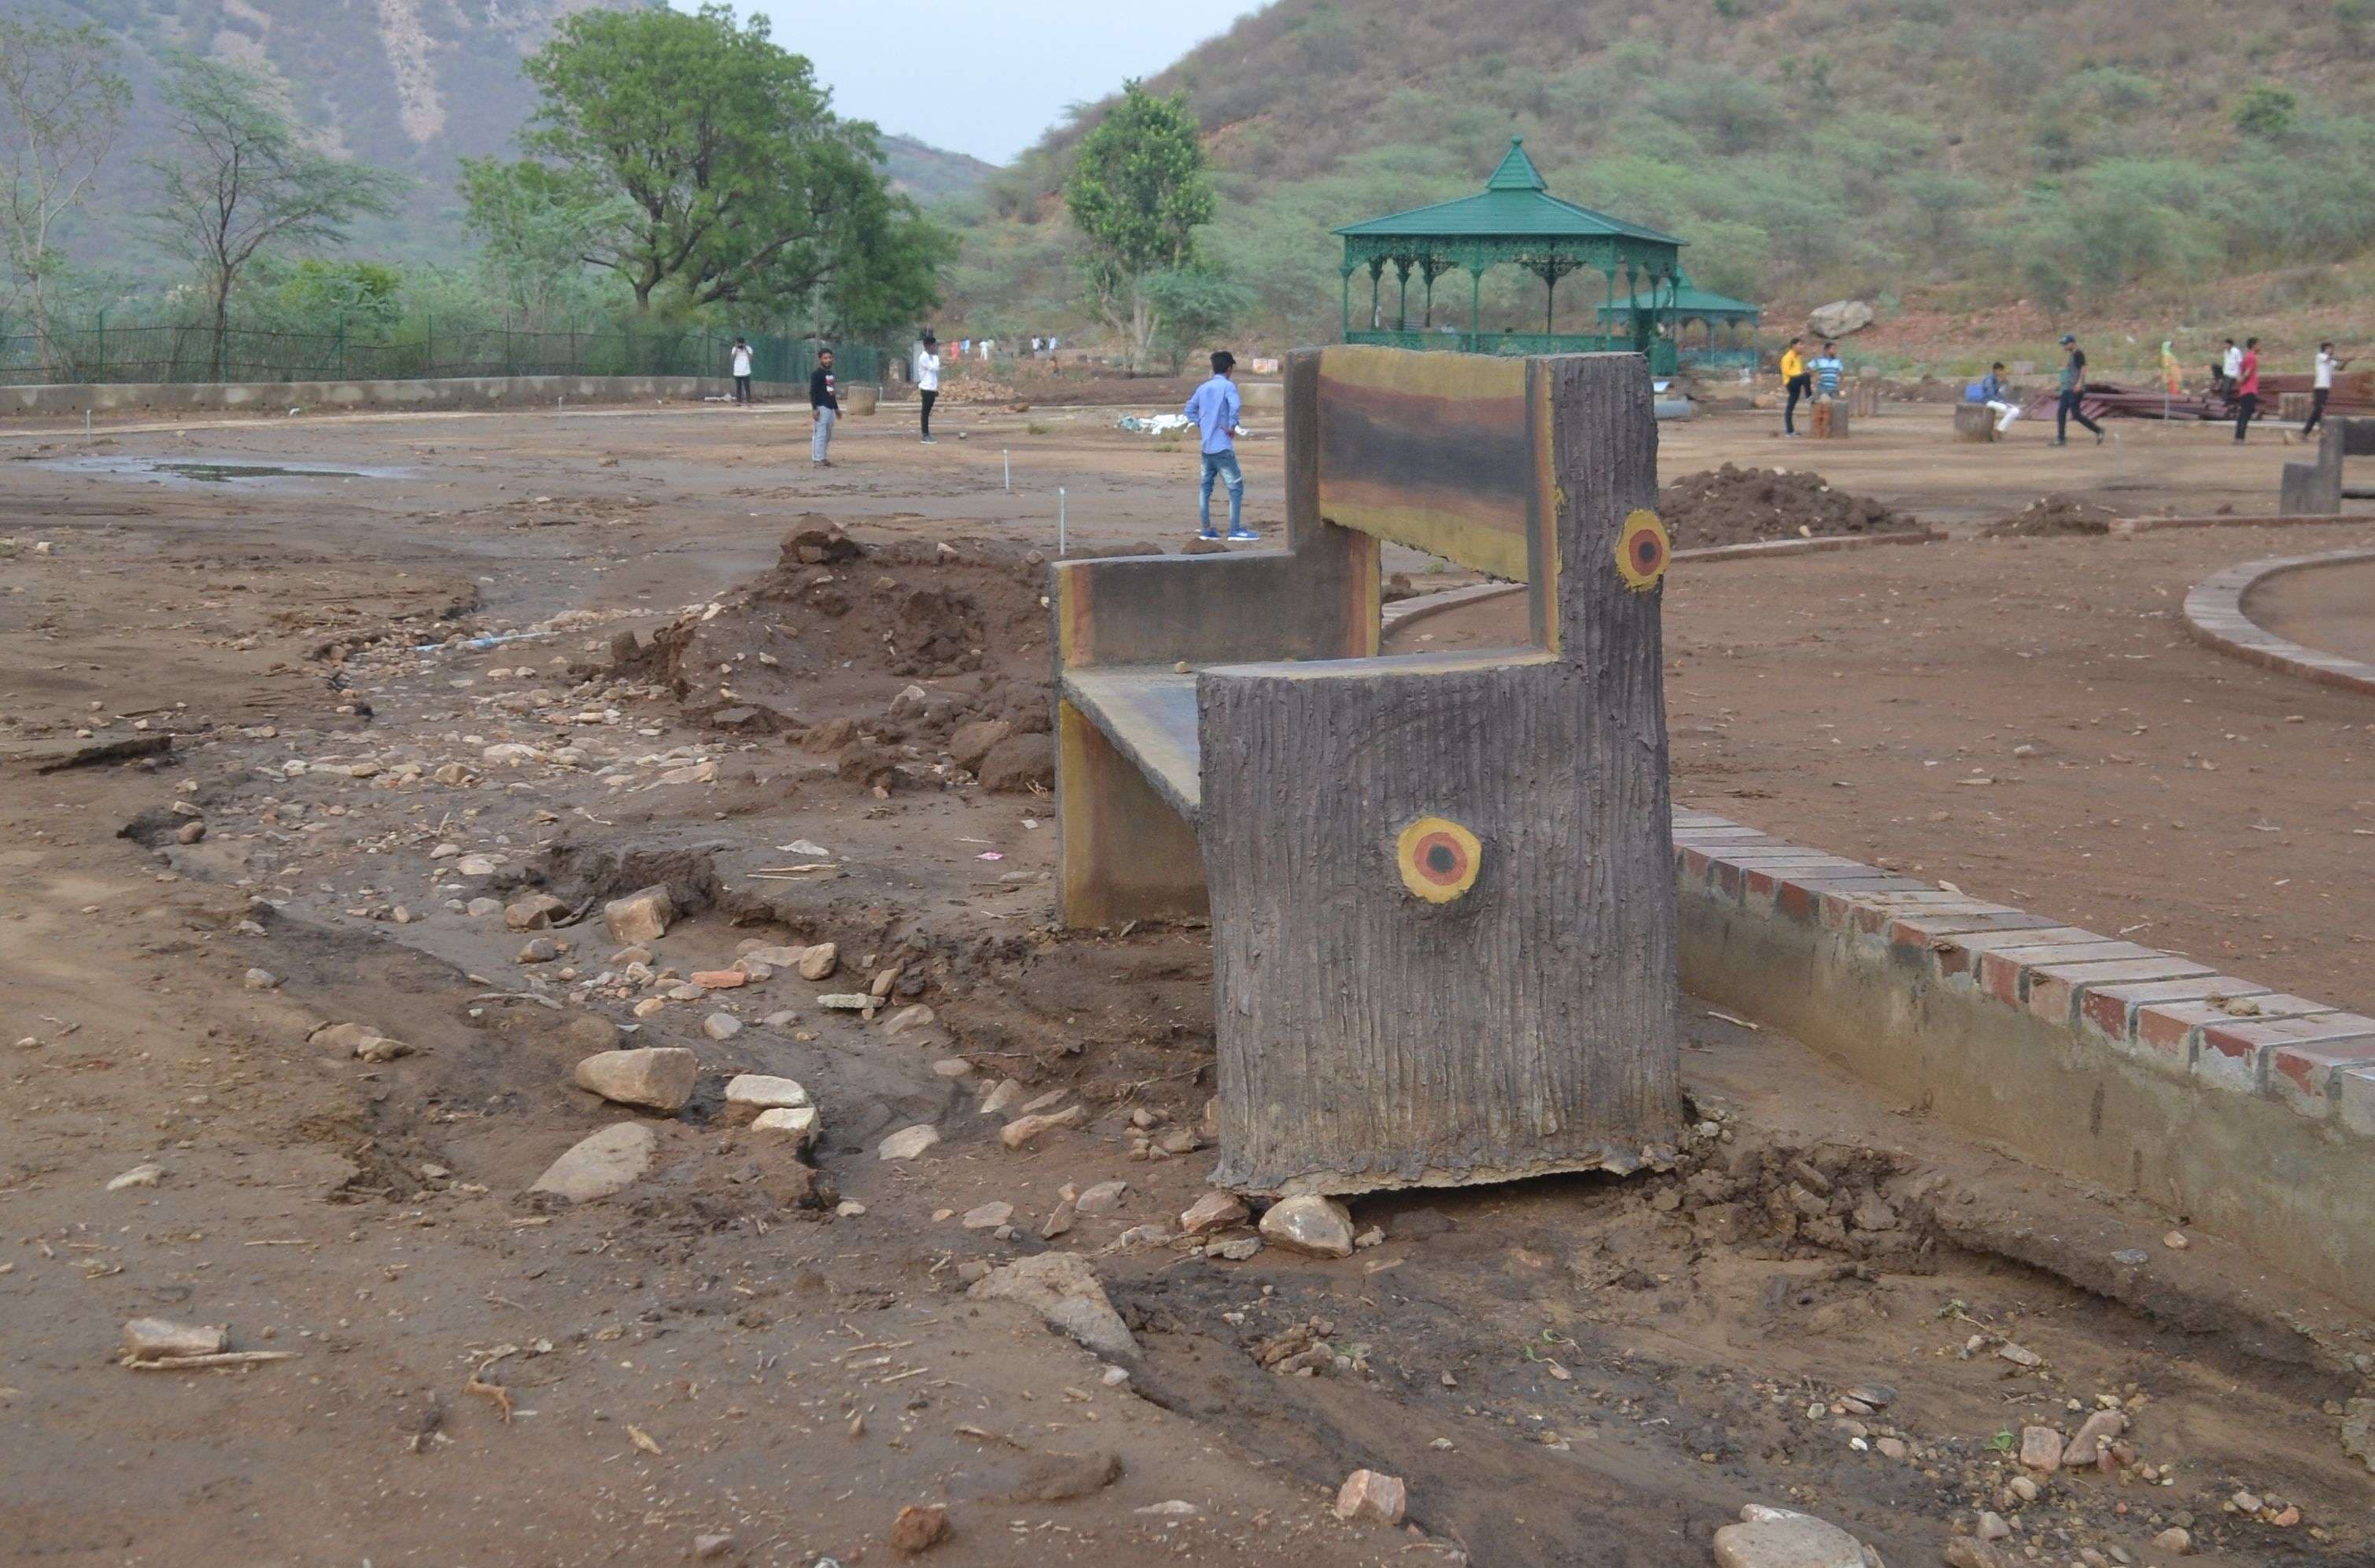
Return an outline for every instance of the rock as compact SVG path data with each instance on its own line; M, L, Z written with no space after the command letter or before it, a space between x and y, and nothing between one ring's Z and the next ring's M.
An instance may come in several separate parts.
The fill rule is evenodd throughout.
M2118 1410L2099 1410L2088 1415L2064 1449L2061 1459L2064 1466L2073 1469L2096 1466L2106 1444L2121 1433L2127 1425L2124 1416Z
M649 1170L656 1149L656 1136L649 1126L639 1123L617 1123L586 1137L557 1159L528 1189L532 1192L549 1193L573 1202L588 1202L611 1196L631 1186Z
M1134 1514L1143 1516L1159 1517L1187 1517L1198 1515L1201 1511L1197 1505L1184 1500L1173 1499L1134 1509Z
M1819 337L1835 338L1850 335L1871 325L1874 319L1874 311L1869 303L1857 300L1844 300L1819 306L1810 312L1806 321L1809 334Z
M2162 1240L2165 1247L2173 1250L2186 1250L2190 1245L2190 1240L2182 1232L2172 1230L2165 1234Z
M368 1063L382 1064L412 1054L413 1047L403 1042L382 1036L376 1036L356 1046L354 1052L356 1058Z
M798 1146L804 1146L813 1138L820 1124L820 1114L814 1106L772 1108L760 1112L750 1124L753 1131L791 1136Z
M696 1535L693 1541L693 1554L696 1560L706 1561L720 1557L731 1550L735 1539L731 1534L705 1533Z
M461 857L454 863L454 869L462 876L480 878L492 876L498 868L498 861L491 857L479 855L468 855Z
M752 976L745 970L737 968L724 970L696 971L690 977L691 983L705 990L730 989L738 988L748 984Z
M948 743L948 753L959 766L970 772L977 772L983 760L994 748L1012 734L1012 725L1003 720L979 720L962 725L951 735Z
M884 1138L878 1149L878 1158L886 1161L904 1161L916 1158L940 1141L938 1129L928 1124L920 1124L903 1128Z
M571 906L552 895L539 892L524 896L504 907L505 926L513 930L538 930L549 928L561 917L568 914Z
M990 749L975 771L983 788L995 793L1025 793L1034 788L1052 789L1054 782L1054 754L1052 736L1045 734L1010 735Z
M1075 1226L1077 1211L1074 1201L1069 1197L1058 1202L1043 1226L1040 1233L1042 1240L1053 1240L1069 1232Z
M1852 1534L1813 1515L1751 1503L1742 1508L1742 1522L1718 1529L1713 1539L1714 1561L1719 1568L1867 1568L1879 1562Z
M2345 1403L2340 1432L2341 1444L2345 1450L2375 1472L2375 1398L2353 1398Z
M1407 1496L1406 1485L1400 1479L1365 1468L1353 1470L1341 1485L1332 1508L1337 1517L1342 1520L1368 1519L1390 1527L1400 1525L1405 1515Z
M888 1539L892 1550L904 1555L920 1554L949 1539L952 1532L946 1506L938 1504L919 1505L912 1504L902 1508L894 1519Z
M515 963L526 965L554 961L561 955L559 946L552 938L540 937L529 939L515 955Z
M1997 1353L2000 1358L2022 1367L2032 1369L2043 1364L2043 1357L2016 1344L2008 1341L1999 1347Z
M219 1354L228 1350L228 1332L222 1326L183 1325L161 1318L146 1317L130 1320L124 1326L123 1339L128 1360L147 1361L168 1357Z
M828 1010L867 1012L878 1006L878 999L866 993L831 993L819 995L816 999L819 1006Z
M1179 1216L1179 1228L1187 1235L1198 1235L1244 1223L1249 1217L1249 1210L1245 1203L1234 1194L1217 1191L1205 1194Z
M1989 1541L2005 1539L2012 1533L2009 1524L1999 1515L1991 1511L1981 1511L1979 1515L1976 1527L1979 1539Z
M885 1037L894 1037L911 1029L934 1022L936 1015L928 1005L916 1004L901 1009L885 1020L882 1031Z
M1883 1437L1875 1441L1874 1447L1883 1456L1892 1460L1900 1461L1907 1458L1909 1451L1908 1446L1903 1440L1894 1437Z
M2051 1427L2026 1426L2022 1430L2018 1462L2026 1468L2050 1474L2061 1468L2063 1457L2064 1440L2062 1434Z
M703 1027L704 1034L713 1041L721 1043L730 1040L742 1032L744 1026L741 1020L726 1012L714 1012L704 1019Z
M841 1202L837 1207L835 1212L838 1217L845 1219L861 1217L867 1213L867 1205L854 1199L848 1199Z
M1075 1253L1048 1252L999 1267L968 1290L971 1299L1012 1301L1035 1310L1049 1324L1107 1360L1137 1360L1138 1344L1106 1296L1092 1267Z
M579 1061L573 1075L577 1085L615 1102L644 1106L668 1113L679 1112L689 1101L699 1073L698 1059L692 1051L679 1047L645 1047L603 1052Z
M737 961L736 967L742 969L747 973L755 968L762 968L769 971L792 969L798 964L806 948L762 944L751 947L742 951Z
M1014 1206L1010 1202L995 1201L978 1206L965 1213L961 1222L965 1230L994 1230L1008 1223L1014 1212Z
M1077 1127L1086 1121L1086 1110L1081 1106L1074 1105L1062 1112L1022 1116L1001 1128L998 1135L1000 1143L1009 1149L1018 1149L1043 1133L1058 1127Z
M827 942L807 948L797 961L795 967L802 979L812 982L822 981L833 973L838 962L837 944Z
M163 1167L151 1161L136 1165L111 1179L105 1184L105 1191L115 1192L132 1188L153 1187L159 1185L165 1173Z
M1074 1201L1078 1213L1093 1216L1110 1213L1119 1208L1129 1185L1126 1181L1113 1180L1095 1185L1081 1192Z
M2024 1503L2035 1503L2041 1494L2042 1489L2037 1480L2026 1475L2015 1475L2006 1483L2007 1489Z
M1001 1114L1022 1101L1023 1091L1019 1081L1010 1078L1002 1080L985 1096L979 1107L979 1114Z
M2191 1533L2183 1527L2172 1527L2156 1534L2152 1540L2152 1545L2156 1550L2177 1557L2190 1554L2192 1544Z
M487 896L471 899L465 907L466 913L475 918L483 918L494 915L502 912L503 906L500 901Z
M622 945L651 943L664 935L679 914L665 886L655 885L605 904L605 924L611 939Z
M1993 1546L1964 1538L1949 1540L1944 1550L1944 1560L1949 1568L2009 1568L2008 1561L2001 1551Z
M1844 1397L1857 1400L1876 1409L1885 1409L1895 1401L1897 1396L1896 1389L1890 1385L1876 1384L1861 1384L1844 1390Z
M245 972L242 982L245 988L252 990L269 990L278 988L282 983L281 979L270 972L261 968L250 968Z
M744 1073L729 1079L725 1089L724 1104L729 1118L753 1117L770 1109L807 1107L814 1102L802 1085L787 1078Z
M375 1030L355 1021L324 1026L309 1035L309 1043L347 1055L372 1062L384 1062L411 1053L411 1046L384 1036Z
M936 1076L948 1079L957 1079L970 1076L973 1070L973 1063L963 1057L948 1057L936 1060L931 1064L932 1071Z
M1027 1468L1020 1483L1008 1500L1019 1503L1053 1503L1092 1494L1119 1479L1124 1468L1120 1456L1108 1450L1086 1455L1049 1454Z
M2263 1500L2257 1495L2247 1491L2239 1490L2230 1498L2230 1503L2238 1512L2247 1515L2257 1515L2264 1505Z
M183 845L191 845L201 842L207 834L207 826L203 820L193 820L182 824L175 831L176 842Z
M1253 1257L1261 1250L1262 1243L1257 1235L1245 1235L1212 1242L1207 1244L1206 1252L1208 1256L1232 1261L1245 1261Z
M1316 1195L1302 1195L1280 1200L1264 1214L1258 1227L1262 1238L1287 1250L1324 1258L1348 1257L1354 1249L1354 1235L1349 1209L1338 1200Z

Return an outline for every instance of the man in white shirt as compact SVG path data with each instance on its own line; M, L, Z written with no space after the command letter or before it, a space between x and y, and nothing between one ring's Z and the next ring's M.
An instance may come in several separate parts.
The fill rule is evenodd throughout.
M921 442L928 444L936 443L930 432L931 413L939 393L941 364L934 334L928 330L923 334L915 357L914 376L921 408Z
M2222 381L2218 390L2231 396L2233 387L2242 373L2243 349L2230 337L2226 339L2220 371Z
M738 336L732 346L730 365L734 386L734 401L738 405L750 406L752 402L752 350L746 338Z
M2328 341L2321 343L2314 360L2311 410L2300 432L2305 437L2322 423L2336 371L2345 368L2350 361L2337 359L2334 353L2334 343Z

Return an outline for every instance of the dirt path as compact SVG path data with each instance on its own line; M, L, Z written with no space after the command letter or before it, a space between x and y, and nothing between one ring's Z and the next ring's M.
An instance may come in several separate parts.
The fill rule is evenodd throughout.
M1791 1042L1693 1011L1688 1075L1707 1124L1673 1173L1363 1202L1382 1243L1342 1261L1221 1256L1153 1234L1205 1189L1198 1133L1211 1083L1210 949L1199 931L1070 936L1049 927L1052 823L1026 768L992 794L946 754L960 721L1017 706L1046 666L1030 639L1029 570L1056 482L1093 542L1173 536L1184 457L1126 436L975 417L975 441L925 449L860 420L830 474L785 464L782 416L693 412L155 431L0 466L1 532L53 547L0 559L0 845L13 890L0 928L6 1033L0 1445L17 1457L0 1523L39 1562L676 1562L720 1533L719 1562L881 1562L901 1505L946 1503L956 1528L936 1562L1702 1563L1711 1532L1750 1500L1809 1507L1912 1562L1994 1511L2050 1562L2188 1527L2209 1562L2364 1553L2364 1487L2321 1405L2353 1395L2351 1324L2325 1303L2239 1268L2215 1238L2168 1253L2165 1215L2108 1208L1873 1103ZM2195 535L2116 545L1946 545L1672 582L1678 755L1685 793L1850 852L1850 827L2011 856L2098 780L1940 788L1956 818L1854 810L1853 793L1929 789L1920 759L2028 670L2137 708L2156 747L2187 696L2332 738L2342 716L2271 697L2248 667L2204 663L2167 688L2127 667L2181 662L2166 614L2106 618L2099 585L2135 595L2258 544ZM980 1268L1036 1252L1061 1189L1128 1184L1053 1244L1088 1256L1144 1352L1123 1381L1022 1310L963 1294ZM661 878L686 908L639 976L594 919L540 935L569 951L518 962L532 938L471 903L547 890L573 909ZM2128 1412L2133 1466L2017 1494L2002 1435L2109 1403ZM609 1039L694 1049L705 1087L674 1117L604 1105L567 1081L576 1059ZM235 1347L300 1353L245 1372L138 1373L112 1364L120 1326L143 1314L228 1326ZM524 1190L574 1139L620 1121L654 1130L652 1170L618 1197L569 1208ZM822 1108L812 1166L726 1114L718 1087L735 1070L796 1077ZM158 483L46 465L70 455L312 461L391 477ZM837 943L842 973L669 998L750 943ZM677 689L607 670L614 642L715 606ZM1413 1530L1337 1523L1325 1500L1361 1464L1408 1479ZM975 1102L1006 1077L1084 1119L1009 1150ZM810 511L849 525L872 553L768 576L786 531ZM172 730L170 756L38 772L80 746ZM316 1025L352 1020L415 1048L379 1063L308 1043ZM2216 855L2134 897L2216 918L2185 890L2235 884ZM899 1032L818 1000L889 972ZM751 735L691 721L722 705L779 704L791 727ZM990 632L979 654L911 635L920 607ZM916 1162L877 1159L885 1134L924 1123L943 1141ZM801 739L839 718L874 737L870 761ZM2297 855L2340 892L2333 843L2239 841ZM2246 789L2249 746L2190 740ZM1275 515L1274 453L1256 450L1257 517ZM837 876L776 872L809 842ZM2154 1251L2122 1285L2102 1260L2128 1246ZM963 1221L1001 1203L1014 1236ZM1020 458L1010 495L989 440ZM2226 1511L2248 1485L2266 1518ZM159 1183L105 1190L144 1162Z

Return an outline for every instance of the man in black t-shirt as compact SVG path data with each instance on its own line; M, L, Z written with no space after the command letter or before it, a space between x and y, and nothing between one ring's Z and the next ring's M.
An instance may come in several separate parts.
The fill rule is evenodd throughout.
M2064 335L2061 341L2068 355L2060 377L2060 393L2057 409L2057 446L2066 446L2068 423L2073 418L2095 434L2098 446L2104 441L2104 432L2099 425L2086 416L2081 407L2086 357L2073 335Z
M833 352L829 348L820 350L817 365L809 383L812 415L811 461L814 466L830 466L829 452L833 428L840 411L837 400Z

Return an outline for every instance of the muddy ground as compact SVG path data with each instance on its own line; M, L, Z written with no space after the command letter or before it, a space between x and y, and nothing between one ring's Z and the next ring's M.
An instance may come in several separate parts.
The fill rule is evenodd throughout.
M2214 1562L2369 1561L2369 1476L2337 1440L2368 1346L2355 1315L2261 1273L2176 1217L2071 1190L1868 1098L1792 1042L1692 1008L1687 1074L1701 1123L1675 1172L1359 1202L1383 1240L1344 1260L1216 1256L1160 1234L1205 1189L1211 968L1199 930L1056 931L1033 555L1052 549L1058 485L1077 544L1176 542L1192 453L1110 430L1111 409L961 414L939 447L916 448L892 413L850 424L833 471L809 471L793 415L681 409L32 430L0 437L0 822L4 1141L0 1558L47 1562L591 1562L709 1561L882 1562L901 1506L951 1507L936 1562L1696 1563L1744 1502L1806 1507L1911 1563L2000 1515L2012 1560L2162 1562L2170 1527ZM1944 545L1674 572L1668 595L1679 795L1751 821L2351 1002L2367 896L2352 858L2359 706L2192 648L2170 618L2184 582L2242 556L2375 536L2355 526ZM2129 482L2113 452L1951 447L1940 415L1873 419L1820 455L1835 486L1959 528L2056 491ZM1123 1379L1022 1308L966 1297L966 1277L1053 1245L1088 1256L1140 1349ZM577 1058L609 1039L697 1051L702 1085L674 1116L607 1105L568 1082ZM2136 511L2273 501L2277 453L2165 442ZM526 1190L573 1140L622 1121L655 1133L650 1172L617 1196L574 1207ZM233 1349L299 1354L230 1371L135 1372L113 1360L123 1323L146 1315L227 1326ZM2019 1433L2116 1406L2130 1422L2112 1472L2013 1482ZM731 1071L796 1077L821 1108L809 1160L727 1113ZM685 909L640 972L602 929L602 900L660 880ZM1761 419L1671 431L1669 471L1778 463ZM701 991L748 946L831 942L838 973ZM1340 1524L1327 1499L1361 1465L1410 1482L1409 1525ZM1081 1120L1010 1149L976 1102L1007 1079ZM320 465L344 473L206 479L150 472L148 459ZM1278 522L1276 441L1249 443L1252 518ZM345 1021L413 1047L380 1062L308 1041ZM1063 1186L1129 1189L1043 1243ZM508 930L500 907L544 892L562 906L558 929ZM941 1141L914 1161L876 1157L886 1134L927 1124ZM818 1001L888 975L873 1017ZM163 753L59 769L98 744ZM1004 1203L1010 1237L963 1221Z

